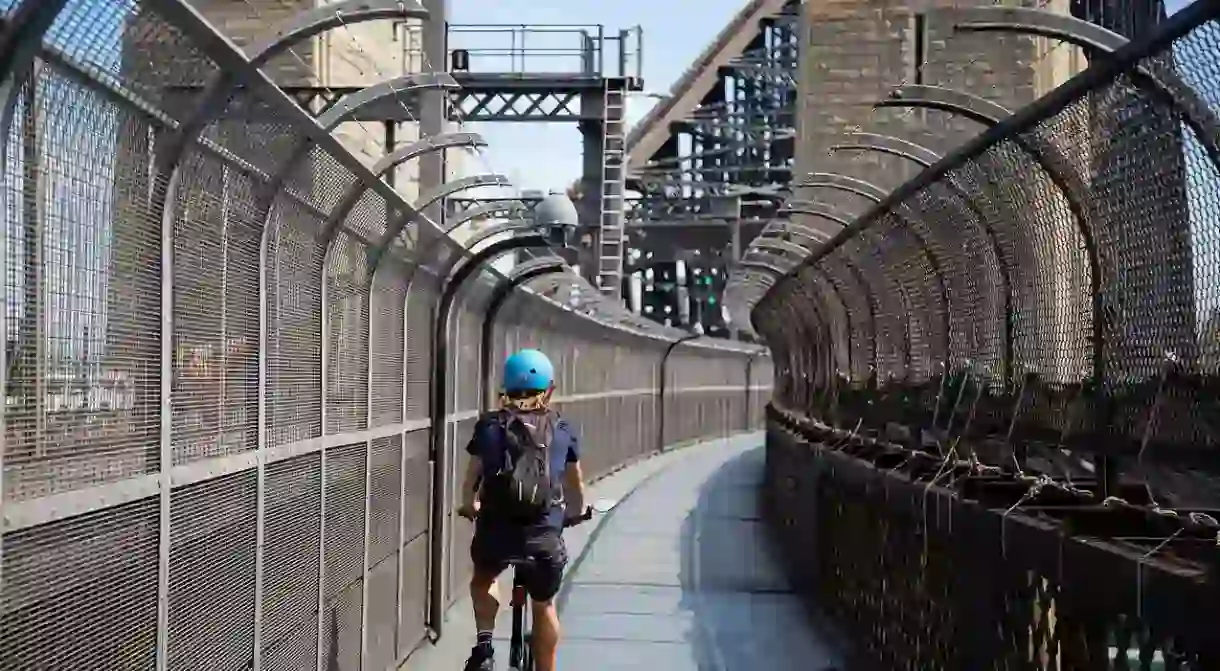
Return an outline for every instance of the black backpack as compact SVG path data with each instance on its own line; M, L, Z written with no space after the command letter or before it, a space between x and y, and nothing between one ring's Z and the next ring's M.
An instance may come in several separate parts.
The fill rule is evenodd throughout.
M561 492L552 485L549 451L558 417L551 411L540 413L519 413L507 410L497 412L496 420L503 427L506 451L503 469L487 477L484 483L483 497L492 516L518 523L532 523L542 520L555 504Z

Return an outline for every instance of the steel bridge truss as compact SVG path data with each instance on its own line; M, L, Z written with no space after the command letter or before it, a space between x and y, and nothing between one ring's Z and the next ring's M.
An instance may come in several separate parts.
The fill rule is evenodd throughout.
M562 90L558 84L546 86L540 84L508 91L501 85L497 88L484 88L468 73L451 73L461 88L449 93L448 119L455 122L528 121L572 121L601 119L594 109L585 111L580 104L581 90ZM346 98L361 91L361 87L286 86L284 90L303 108L315 115L323 115ZM353 121L385 121L412 122L419 118L419 101L413 96L403 96L381 107L369 109L361 116L353 117Z
M785 4L781 12L759 22L757 33L741 54L717 66L718 82L689 115L670 125L671 136L656 153L646 158L635 174L639 190L650 195L680 199L727 195L730 186L760 186L785 185L790 181L794 151L796 83L799 47L797 33L801 2L794 0Z

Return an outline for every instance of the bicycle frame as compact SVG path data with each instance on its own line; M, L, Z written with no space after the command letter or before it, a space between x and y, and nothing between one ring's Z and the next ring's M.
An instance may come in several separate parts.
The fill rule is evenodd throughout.
M513 584L510 604L512 609L512 628L511 632L508 669L515 671L534 671L534 660L531 645L531 632L527 630L528 607L529 599L520 572L522 567L517 563L513 568ZM589 505L583 514L573 520L565 520L564 528L592 519L595 509ZM462 515L468 519L474 518Z
M530 632L526 630L528 614L528 596L518 573L519 568L514 568L514 577L511 598L512 618L508 668L517 671L533 671L533 653L531 647Z

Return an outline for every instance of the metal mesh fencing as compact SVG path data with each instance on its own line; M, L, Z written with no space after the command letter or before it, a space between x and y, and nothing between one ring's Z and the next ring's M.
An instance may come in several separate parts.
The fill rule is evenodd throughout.
M482 361L488 292L509 279L487 269L467 289L451 322L447 362L434 361L433 318L446 281L438 269L467 252L450 240L428 248L439 235L430 222L412 221L397 239L380 243L409 205L307 117L182 0L26 1L5 4L5 17L59 10L46 31L34 20L0 36L0 52L13 55L1 153L5 297L0 505L0 669L393 669L425 638L430 588L452 603L463 591L470 529L446 505L444 526L430 529L432 493L439 484L456 493L467 438L498 373ZM672 384L662 397L659 371L672 334L645 332L574 311L524 289L515 290L494 325L494 363L509 349L532 345L549 352L560 370L557 406L580 427L590 474L600 475L677 442L759 427L771 383L768 358L743 345L679 345ZM428 406L438 363L453 381L444 414L448 471L435 474ZM429 542L443 536L447 565L429 567ZM224 91L224 75L240 76L245 85Z
M1110 53L1095 52L1090 69L979 136L899 188L781 278L755 308L752 320L772 348L778 377L769 433L770 514L809 595L851 634L862 663L883 669L1205 669L1220 665L1214 630L1220 557L1220 461L1214 408L1220 395L1220 260L1216 245L1220 221L1220 4L1201 0L1169 19L1152 37Z

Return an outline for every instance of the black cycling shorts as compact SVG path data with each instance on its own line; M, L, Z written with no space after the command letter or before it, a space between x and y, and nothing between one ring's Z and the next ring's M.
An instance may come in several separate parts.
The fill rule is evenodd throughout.
M480 521L476 526L470 549L474 567L481 572L499 575L508 567L511 558L529 558L533 560L533 566L515 569L523 572L522 581L530 598L536 601L550 601L558 593L567 559L567 553L560 531L546 527L524 527L484 522Z

